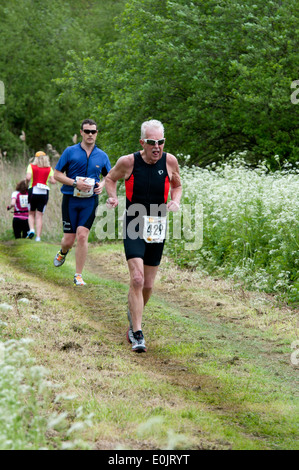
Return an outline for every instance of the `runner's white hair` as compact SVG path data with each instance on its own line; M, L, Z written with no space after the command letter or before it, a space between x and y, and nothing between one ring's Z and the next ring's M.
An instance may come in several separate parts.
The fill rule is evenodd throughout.
M164 137L164 127L163 125L160 121L156 120L152 119L154 120L145 121L141 126L141 139L143 139L147 137L147 130L150 129L157 129L162 131Z

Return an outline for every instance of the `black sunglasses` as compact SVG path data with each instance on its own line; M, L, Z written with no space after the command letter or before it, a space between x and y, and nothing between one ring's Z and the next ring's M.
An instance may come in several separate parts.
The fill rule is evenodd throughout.
M91 134L93 135L97 133L99 131L95 130L83 129L83 132L86 134Z
M155 146L157 142L158 144L159 145L163 145L165 142L165 138L159 140L147 139L143 139L146 143L152 146Z

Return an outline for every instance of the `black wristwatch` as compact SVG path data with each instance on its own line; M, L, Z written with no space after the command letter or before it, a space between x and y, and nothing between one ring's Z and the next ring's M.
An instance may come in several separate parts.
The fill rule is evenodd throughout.
M72 188L76 188L77 186L77 181L74 181L72 186L74 187Z

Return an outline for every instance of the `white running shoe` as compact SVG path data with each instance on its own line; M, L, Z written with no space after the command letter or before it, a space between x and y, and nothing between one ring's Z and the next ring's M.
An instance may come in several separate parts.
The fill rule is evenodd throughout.
M77 286L83 286L87 284L83 281L82 276L81 274L76 274L74 277L74 285Z
M143 334L141 330L134 332L130 327L127 332L127 339L132 345L132 351L135 352L140 353L145 352L147 351Z

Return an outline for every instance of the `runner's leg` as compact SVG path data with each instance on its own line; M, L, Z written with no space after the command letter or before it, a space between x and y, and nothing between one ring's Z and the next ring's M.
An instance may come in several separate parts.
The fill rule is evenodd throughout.
M82 274L82 273L86 260L88 248L88 238L90 230L85 227L81 226L80 225L77 229L76 238L77 236L76 257L76 273L78 274Z
M29 223L29 227L31 231L34 231L35 219L35 211L29 211L29 217L28 221Z
M76 235L75 233L65 233L62 239L61 244L61 249L64 254L70 249L71 249L75 241Z
M39 211L36 211L36 233L37 237L40 237L41 235L43 220L43 213Z
M128 300L129 310L131 315L133 327L133 331L137 331L142 329L141 325L142 323L142 316L144 305L143 291L144 283L144 271L143 260L140 258L132 258L128 260L128 264L130 275L130 284L128 296Z
M144 306L146 305L148 301L151 296L154 284L155 279L159 268L159 266L150 266L144 265L144 283L143 292Z

